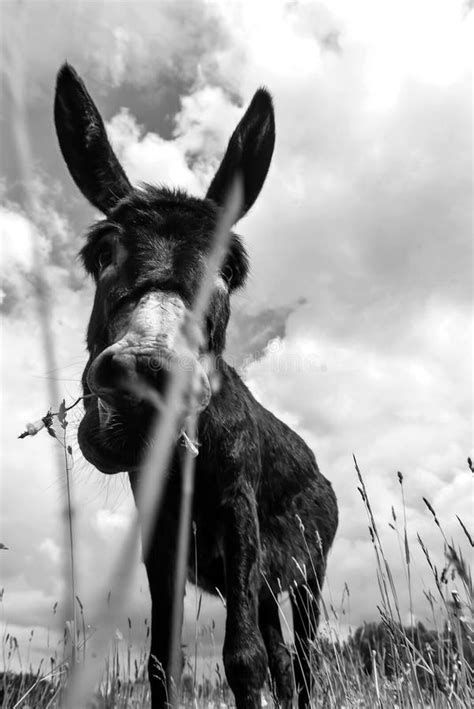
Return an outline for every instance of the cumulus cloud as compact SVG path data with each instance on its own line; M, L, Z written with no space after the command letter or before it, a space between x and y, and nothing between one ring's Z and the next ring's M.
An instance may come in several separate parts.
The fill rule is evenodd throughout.
M28 285L27 281L33 270L35 248L34 241L36 241L40 253L46 255L48 251L48 245L46 239L38 234L34 226L28 218L20 212L1 206L0 211L0 224L2 287L1 289L2 309L7 311L11 309L15 300L18 299L19 295Z
M39 550L47 555L54 564L58 564L59 560L60 560L61 550L57 542L52 539L48 537L41 542L39 546Z
M29 95L31 99L43 91L63 61L77 62L100 83L116 85L131 82L147 87L166 75L192 84L197 74L201 61L206 62L210 47L217 48L225 43L226 37L213 4L190 0L185 3L176 3L166 0L159 3L139 2L96 2L92 4L87 0L65 2L46 0L40 4L31 1L26 7L13 2L5 3L2 12L5 37L20 44L32 80Z
M249 313L246 307L246 298L240 293L234 300L232 315L226 338L226 359L233 366L239 370L253 361L260 359L269 343L285 337L287 321L290 314L305 303L301 300L296 303L278 308L268 308L253 314Z
M129 520L123 511L118 510L112 511L108 509L99 509L96 514L96 524L99 531L102 535L106 536L109 534L113 534L118 530L122 530L126 529Z
M2 207L0 211L2 247L2 264L6 272L19 268L27 271L31 271L33 264L33 248L32 239L36 237L32 232L32 226L28 220L21 214L11 211Z
M421 500L424 495L431 500L449 535L459 539L459 528L455 513L465 520L471 517L470 474L465 461L471 445L472 405L466 383L470 378L471 364L469 354L473 319L469 312L460 313L455 307L433 303L422 319L416 316L408 329L417 330L417 336L403 348L381 351L355 337L343 342L323 332L302 309L291 315L287 323L286 337L270 344L262 358L248 366L245 373L246 381L259 400L297 430L313 448L322 470L333 482L340 505L340 525L329 567L332 588L341 589L345 581L358 600L355 619L375 618L374 594L365 597L361 590L371 576L374 563L352 458L353 452L357 455L369 492L376 519L383 531L381 535L404 601L407 587L403 580L403 561L398 552L396 537L388 527L392 505L400 511L400 488L396 473L400 469L404 473L410 544L414 548L418 578L415 596L415 612L422 615L424 606L423 589L430 586L430 573L419 547L416 536L419 532L442 568L443 564L443 547L439 532Z
M6 314L22 314L26 308L31 309L31 298L36 297L37 277L42 270L47 268L45 279L51 298L55 298L55 293L65 289L79 290L87 286L77 258L77 246L67 217L54 206L55 190L48 191L45 185L38 179L32 187L39 196L37 207L34 217L26 213L20 205L4 198L3 203L0 207L1 261L0 265L2 281L1 296L1 309Z
M203 196L210 181L217 169L228 140L240 117L242 111L221 88L207 86L199 89L181 99L181 108L174 120L173 138L165 139L151 131L145 131L128 109L124 108L108 122L107 128L112 144L128 175L132 182L147 182L183 188L198 196Z
M122 110L120 114L112 118L108 126L108 130L113 146L131 181L135 183L139 182L160 183L184 187L194 192L197 188L197 181L194 174L187 165L184 153L175 142L162 139L159 135L150 132L144 135L134 118L127 110Z

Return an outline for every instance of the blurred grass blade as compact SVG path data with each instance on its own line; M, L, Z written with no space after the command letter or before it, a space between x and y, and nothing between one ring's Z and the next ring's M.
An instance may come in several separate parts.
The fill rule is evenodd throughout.
M49 288L45 274L45 265L41 245L40 232L44 221L41 215L41 205L38 193L38 184L35 179L33 154L29 137L25 94L26 86L25 56L27 56L22 30L25 15L28 11L26 4L19 4L17 21L13 32L4 35L6 60L4 70L4 74L11 97L12 114L11 121L17 158L20 181L24 188L24 206L26 214L33 224L37 233L32 234L33 270L31 280L35 290L35 304L40 324L45 370L49 372L57 371L57 360L51 319L52 305ZM77 626L73 523L73 507L69 465L67 463L67 453L65 448L66 467L63 463L63 455L59 445L54 445L59 489L63 489L63 482L65 477L67 494L59 517L62 528L63 566L64 594L61 604L63 627L72 622L72 630L70 634L71 662L74 667L76 660L76 630ZM57 407L61 399L56 379L52 377L47 378L49 404Z

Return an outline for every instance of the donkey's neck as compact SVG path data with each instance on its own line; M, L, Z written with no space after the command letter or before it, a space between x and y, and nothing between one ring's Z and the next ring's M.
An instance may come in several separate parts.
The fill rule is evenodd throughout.
M213 444L226 430L228 435L233 426L233 421L246 400L256 403L250 392L235 369L228 364L221 356L218 367L216 371L217 385L208 406L200 415L198 425L198 442L202 450L206 443Z
M242 396L253 398L240 376L223 358L220 356L217 370L218 386L210 401L209 405L200 415L197 430L196 441L198 452L198 465L209 455L209 451L214 449L216 441L227 431L232 427L232 419L236 412L237 401L242 402ZM181 463L181 456L185 446L184 438L180 435L171 453L167 471L177 470ZM130 482L135 493L140 475L140 471L129 471Z

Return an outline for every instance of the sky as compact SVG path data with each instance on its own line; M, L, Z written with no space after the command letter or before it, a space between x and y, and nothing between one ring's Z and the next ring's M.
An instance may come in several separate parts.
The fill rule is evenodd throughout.
M325 600L336 608L341 632L378 617L379 596L374 557L352 457L357 456L400 596L405 620L409 619L405 572L397 535L388 524L403 513L397 471L403 472L408 535L412 551L415 617L426 622L428 610L423 591L430 587L430 574L416 538L419 532L439 568L443 566L443 540L422 498L429 498L447 535L466 550L456 514L469 525L472 515L471 474L465 461L472 450L472 94L468 49L473 27L472 3L447 0L297 2L207 2L203 0L118 2L2 2L2 42L6 71L2 76L0 205L2 300L1 542L9 548L1 551L2 626L30 643L35 658L47 653L47 628L58 629L53 607L63 593L61 512L66 494L65 479L57 479L55 441L42 432L34 438L16 439L28 421L39 419L51 405L48 383L53 378L68 403L78 396L80 376L86 361L85 333L94 291L76 256L88 226L99 216L74 186L61 157L52 120L55 74L66 58L83 77L103 116L115 150L133 184L144 181L182 187L202 196L219 163L231 133L258 86L267 86L274 98L277 140L270 173L256 205L237 226L251 257L251 274L245 289L234 297L227 352L257 399L301 434L314 451L322 471L332 482L339 501L340 526L329 560ZM70 413L67 437L75 458L72 472L79 595L87 611L109 591L110 571L134 508L125 475L105 478L81 457L75 437L80 410ZM51 295L49 309L57 366L50 372L45 361L33 282L39 257L43 261ZM32 215L15 139L16 114L11 91L22 79L30 148L29 180L41 204ZM200 619L203 646L222 640L224 612L221 601L206 599ZM150 608L145 575L137 556L137 573L127 612L141 630ZM194 636L195 591L187 592L185 638ZM347 583L351 608L339 604ZM117 618L117 628L126 628L126 618Z

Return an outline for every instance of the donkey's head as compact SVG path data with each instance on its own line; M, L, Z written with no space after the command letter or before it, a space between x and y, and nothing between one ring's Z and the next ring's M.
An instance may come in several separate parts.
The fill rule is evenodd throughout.
M86 269L95 279L96 293L87 335L89 359L83 374L84 393L96 395L85 399L85 414L79 429L79 442L85 457L102 471L109 473L135 469L139 463L154 412L143 393L150 387L163 394L171 370L177 363L192 369L198 383L194 405L201 409L208 405L211 393L208 377L201 361L207 351L218 355L223 351L229 312L229 294L244 283L248 269L246 252L238 236L232 233L228 252L220 272L214 274L215 287L203 322L193 324L197 335L192 338L183 338L183 323L189 323L191 310L203 275L217 220L236 175L240 174L243 186L241 217L250 209L262 188L272 156L275 136L272 102L268 92L259 89L231 138L226 153L204 199L193 198L182 191L148 186L139 189L132 187L109 143L101 117L82 81L71 66L65 64L58 74L55 104L55 123L61 150L72 177L84 196L106 216L91 228L81 254Z

